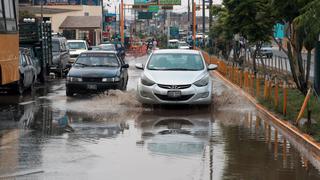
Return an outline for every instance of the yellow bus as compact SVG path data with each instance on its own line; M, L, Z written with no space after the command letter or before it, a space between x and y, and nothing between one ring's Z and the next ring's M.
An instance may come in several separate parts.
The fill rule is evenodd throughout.
M18 6L18 0L0 0L0 85L7 85L18 81L20 77L19 76L19 35L17 25L17 13L16 13Z

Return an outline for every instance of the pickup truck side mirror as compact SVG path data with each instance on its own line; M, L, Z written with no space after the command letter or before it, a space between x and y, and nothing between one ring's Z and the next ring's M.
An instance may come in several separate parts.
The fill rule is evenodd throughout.
M88 47L88 50L92 50L92 47Z
M72 64L66 64L66 68L70 69L72 66Z
M129 68L129 64L125 64L121 66L123 67L121 68Z

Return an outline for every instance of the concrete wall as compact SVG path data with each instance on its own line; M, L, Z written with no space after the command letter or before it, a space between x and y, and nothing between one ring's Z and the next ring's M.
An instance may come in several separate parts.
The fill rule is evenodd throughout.
M60 32L62 31L58 29L67 16L84 16L86 12L87 14L88 12L89 16L102 16L102 11L101 6L88 6L82 5L84 6L78 5L64 5L60 6L44 6L45 8L64 9L72 10L74 11L64 13L54 14L45 14L45 11L43 15L46 17L51 17L52 25L52 30L55 32ZM37 14L37 16L40 16L40 14Z

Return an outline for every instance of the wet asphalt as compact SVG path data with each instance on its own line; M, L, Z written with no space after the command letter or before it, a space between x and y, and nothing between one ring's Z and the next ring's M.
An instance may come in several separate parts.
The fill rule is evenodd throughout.
M91 95L80 95L70 98L65 96L65 79L52 79L44 85L38 85L34 92L19 96L2 93L0 97L0 179L90 179L131 180L217 180L221 179L240 180L308 180L320 179L318 158L275 126L267 119L263 118L252 105L214 76L212 78L214 85L214 103L210 108L191 106L179 106L143 107L135 100L136 84L141 71L135 69L134 64L138 62L145 62L146 57L128 57L126 61L130 64L128 92L112 91L107 94Z

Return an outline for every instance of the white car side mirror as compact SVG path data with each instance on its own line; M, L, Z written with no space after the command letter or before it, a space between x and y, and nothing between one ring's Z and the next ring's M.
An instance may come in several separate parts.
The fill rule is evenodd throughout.
M134 66L138 69L144 70L142 69L144 69L144 65L142 63L138 63Z
M207 68L209 71L211 70L215 70L219 67L215 64L209 64Z

